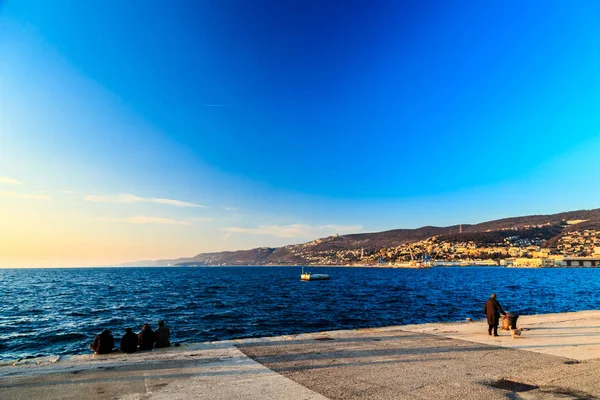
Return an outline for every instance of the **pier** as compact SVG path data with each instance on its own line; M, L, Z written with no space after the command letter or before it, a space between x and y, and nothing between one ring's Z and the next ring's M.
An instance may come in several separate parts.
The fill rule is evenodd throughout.
M192 344L174 348L128 354L116 353L104 356L83 355L24 360L0 364L0 399L113 399L300 399L313 400L336 399L503 399L510 398L535 399L591 399L600 397L600 386L597 377L600 372L600 311L524 316L518 320L524 330L522 338L514 339L504 330L499 337L488 337L485 321L430 324L313 333L263 338Z

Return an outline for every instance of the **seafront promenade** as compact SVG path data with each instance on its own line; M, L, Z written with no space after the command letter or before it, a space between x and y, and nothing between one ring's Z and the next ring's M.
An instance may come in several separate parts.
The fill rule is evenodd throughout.
M103 356L83 355L34 359L0 364L0 399L7 399L256 399L506 399L600 399L600 311L584 311L575 313L521 316L517 324L524 329L522 337L514 339L504 330L499 337L488 337L485 321L400 326L381 328L337 331L184 345L180 347L128 355L119 353Z

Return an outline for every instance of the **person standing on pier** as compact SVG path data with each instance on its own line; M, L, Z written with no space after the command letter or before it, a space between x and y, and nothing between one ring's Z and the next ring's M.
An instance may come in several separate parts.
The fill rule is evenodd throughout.
M488 324L488 335L492 336L492 329L494 336L498 336L498 330L499 320L500 314L505 315L507 314L502 308L500 304L497 300L497 297L495 293L492 293L490 297L486 302L484 306L484 314L486 315Z

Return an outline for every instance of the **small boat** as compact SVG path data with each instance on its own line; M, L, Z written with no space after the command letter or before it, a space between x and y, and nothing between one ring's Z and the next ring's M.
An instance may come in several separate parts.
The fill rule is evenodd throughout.
M310 272L306 272L304 271L304 267L302 267L301 280L305 281L316 280L329 280L330 276L327 274L313 274Z

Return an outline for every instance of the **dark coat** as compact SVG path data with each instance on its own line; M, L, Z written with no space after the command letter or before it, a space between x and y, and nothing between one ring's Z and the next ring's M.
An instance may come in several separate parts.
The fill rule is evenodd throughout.
M107 354L113 351L114 345L114 339L112 334L107 329L100 334L96 336L90 348L97 354Z
M155 339L156 343L155 346L156 348L163 347L169 347L170 345L170 330L167 326L163 326L158 328L155 332Z
M121 339L120 342L120 350L126 353L132 353L137 351L138 341L138 337L135 333L131 332L127 332Z
M483 311L486 316L489 325L498 325L499 317L500 314L506 314L502 308L497 300L490 298L486 301Z
M155 339L154 338L154 331L149 327L142 329L142 331L138 334L139 344L139 350L150 350L153 348Z

